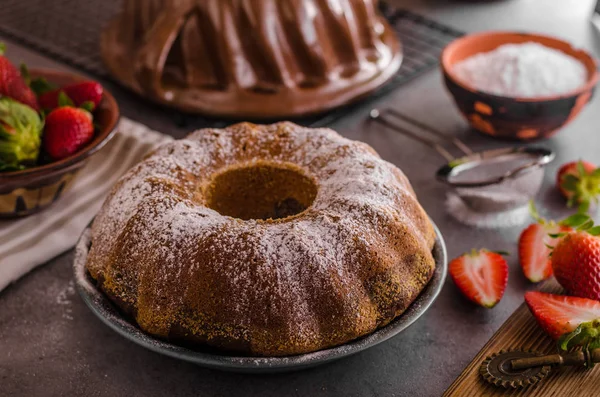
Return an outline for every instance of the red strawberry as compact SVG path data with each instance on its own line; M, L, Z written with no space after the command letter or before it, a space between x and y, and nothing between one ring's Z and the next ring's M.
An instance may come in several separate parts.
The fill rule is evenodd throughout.
M103 88L99 83L92 81L85 81L68 85L42 94L37 98L41 108L49 110L57 108L59 105L59 96L60 92L64 92L67 96L72 101L74 106L78 107L82 106L85 102L90 102L94 105L91 110L95 109L99 104L102 98L103 92Z
M524 275L532 282L538 282L546 279L552 276L553 274L550 256L551 252L550 246L553 246L556 242L556 238L549 236L566 233L572 230L570 227L553 221L548 221L540 217L532 201L530 207L531 216L538 222L528 226L521 234L519 240L519 259Z
M32 108L37 111L40 109L35 95L28 85L26 83L18 69L4 56L4 46L0 44L0 96L5 96L11 98Z
M482 306L490 308L494 306L499 302L503 295L508 281L508 268L507 263L501 254L482 249L478 251L474 250L451 261L449 267L449 272L453 280L457 286L465 296L474 302Z
M49 154L52 159L57 160L65 158L73 154L79 150L92 139L94 132L94 127L92 123L92 117L90 113L83 109L71 107L61 107L50 112L46 118L43 140L43 144L45 151Z
M564 334L572 332L581 324L600 319L600 302L590 299L550 294L536 291L530 291L525 294L525 300L530 310L540 325L552 338L557 339Z
M553 250L551 260L554 274L558 282L572 295L598 300L600 300L600 237L595 236L584 230L578 230L567 234L559 240ZM600 234L600 229L596 227L590 230L592 234Z
M592 201L597 202L600 195L600 170L592 163L584 161L566 163L560 168L557 174L557 186L562 195L568 200L568 205L579 204L584 206L585 212Z

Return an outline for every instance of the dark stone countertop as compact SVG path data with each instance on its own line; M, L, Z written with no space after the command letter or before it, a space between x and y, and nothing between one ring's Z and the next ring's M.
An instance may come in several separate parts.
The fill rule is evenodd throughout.
M448 279L439 298L427 313L406 331L389 341L355 356L327 365L299 372L264 376L243 375L209 370L152 353L124 339L102 324L87 308L73 290L71 264L73 257L72 250L55 258L0 293L0 396L41 396L76 395L97 396L130 395L159 396L168 395L193 396L433 396L442 394L477 352L521 302L524 291L535 288L521 274L516 254L516 241L521 228L482 230L466 227L454 221L444 210L445 188L432 178L442 160L436 153L404 137L363 123L370 106L364 106L361 110L333 125L342 135L369 143L386 159L400 167L410 178L424 207L444 234L451 258L475 246L511 251L509 283L504 299L492 310L476 307L465 300ZM525 0L466 2L436 0L406 0L398 3L463 31L498 29L537 31L561 36L600 56L600 33L588 22L593 8L593 0L564 1L558 0L535 1ZM461 138L475 150L510 145L470 132L442 86L439 69L427 73L378 101L378 106L394 106ZM557 151L559 158L548 168L544 186L538 200L540 207L556 217L565 215L562 201L552 186L555 171L562 162L581 158L600 163L600 97L596 97L580 116L557 135L542 144ZM184 128L177 128L166 110L145 104L137 97L108 82L107 86L118 98L124 115L179 138L194 128L193 121ZM8 41L11 58L35 66L66 67Z

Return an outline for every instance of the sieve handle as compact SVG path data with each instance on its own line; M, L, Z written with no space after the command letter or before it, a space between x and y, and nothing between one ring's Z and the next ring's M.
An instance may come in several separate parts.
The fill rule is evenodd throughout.
M457 138L449 135L443 132L421 122L409 116L403 114L393 109L386 109L388 113L397 118L403 120L412 124L424 130L453 144L466 155L472 154L473 152L467 145Z
M454 156L438 143L430 139L421 136L392 122L386 118L382 117L378 109L372 109L369 115L370 119L396 131L402 134L410 137L426 145L430 146L449 162L454 161Z

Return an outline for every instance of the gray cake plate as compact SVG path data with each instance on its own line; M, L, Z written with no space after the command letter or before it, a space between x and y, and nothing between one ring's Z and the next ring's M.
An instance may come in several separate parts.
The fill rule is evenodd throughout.
M366 336L336 347L305 354L285 357L249 357L210 353L179 346L146 334L119 312L115 305L97 288L94 281L89 275L85 267L88 252L91 245L91 228L86 228L77 245L74 263L74 271L76 288L86 304L99 319L122 336L146 348L155 352L210 368L229 371L252 373L271 373L298 370L319 365L352 355L390 339L411 325L430 307L441 291L447 274L447 254L445 244L439 229L435 225L436 241L433 252L436 263L436 268L431 280L417 298L403 314L389 324Z

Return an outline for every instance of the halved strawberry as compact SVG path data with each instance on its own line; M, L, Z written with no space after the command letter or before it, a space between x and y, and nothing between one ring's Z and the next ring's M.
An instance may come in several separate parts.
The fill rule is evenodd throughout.
M508 279L508 266L506 261L501 254L483 249L479 250L474 250L451 261L449 265L449 272L456 285L467 298L480 305L489 308L495 306L501 299L504 293Z
M583 298L551 294L535 291L530 291L525 294L525 301L534 316L539 324L552 338L557 339L564 335L575 331L580 325L584 325L584 328L597 328L597 320L600 320L600 301Z
M530 210L533 217L538 222L528 226L521 234L519 240L519 259L524 275L532 282L538 282L547 279L553 275L552 265L550 257L551 251L550 247L556 243L557 238L550 237L571 231L571 227L552 221L547 221L539 216L532 201L530 205Z

